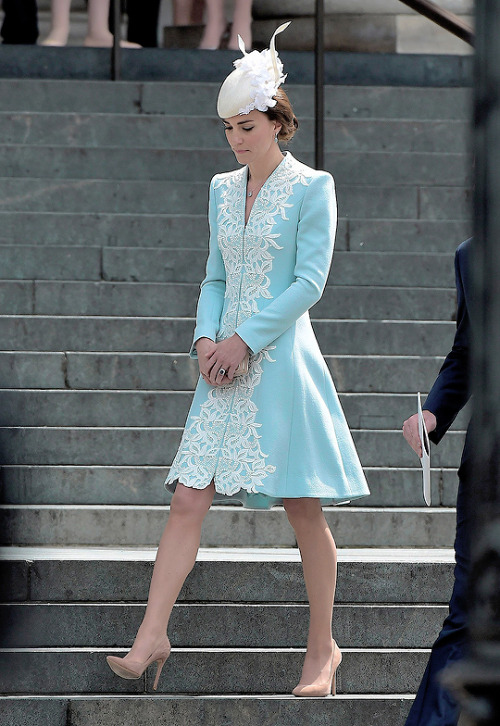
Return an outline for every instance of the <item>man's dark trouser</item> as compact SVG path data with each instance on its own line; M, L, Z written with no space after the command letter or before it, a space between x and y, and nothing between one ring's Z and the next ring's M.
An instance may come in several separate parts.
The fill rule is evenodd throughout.
M469 561L468 532L469 525L466 506L466 478L463 465L458 472L460 479L457 500L457 526L455 544L456 563L454 588L449 605L449 614L437 639L433 646L428 664L405 726L456 726L459 718L459 709L455 700L439 683L436 677L441 670L464 657L467 634L466 602L467 598L467 577Z
M4 19L0 33L4 44L35 44L38 38L38 33L37 6L36 0L2 0L2 8L4 11Z

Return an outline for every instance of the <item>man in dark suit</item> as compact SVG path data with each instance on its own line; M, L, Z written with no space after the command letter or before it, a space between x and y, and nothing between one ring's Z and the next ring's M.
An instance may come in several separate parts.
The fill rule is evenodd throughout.
M459 718L459 707L450 693L440 686L437 676L442 669L463 658L467 633L467 609L466 597L469 556L468 536L470 519L466 506L467 473L470 457L470 439L468 430L460 467L458 471L459 481L457 500L457 524L455 544L456 567L454 573L454 587L449 606L449 614L433 647L427 667L405 726L456 726ZM470 396L469 358L471 341L469 312L471 300L470 264L472 240L470 239L460 245L455 256L455 267L457 294L457 327L453 345L423 406L423 414L430 440L437 444L448 430L458 413L467 402ZM418 432L418 417L416 413L404 422L403 431L406 440L420 457L422 453Z

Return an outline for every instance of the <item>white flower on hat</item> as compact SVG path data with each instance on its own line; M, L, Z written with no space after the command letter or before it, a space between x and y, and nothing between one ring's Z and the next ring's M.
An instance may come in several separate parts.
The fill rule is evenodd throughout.
M239 36L239 45L244 57L234 61L235 70L226 78L219 92L218 104L218 113L223 118L227 118L237 115L245 115L255 109L263 112L276 105L276 101L273 97L281 84L285 81L286 76L283 72L283 65L277 54L275 46L275 36L286 29L291 22L287 22L276 29L272 37L269 49L247 53L243 39Z

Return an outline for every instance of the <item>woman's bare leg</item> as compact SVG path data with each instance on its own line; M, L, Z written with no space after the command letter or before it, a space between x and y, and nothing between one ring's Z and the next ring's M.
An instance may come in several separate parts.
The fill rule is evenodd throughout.
M161 637L165 635L172 610L184 582L194 565L199 547L203 520L211 505L215 490L212 482L206 489L198 490L178 484L171 503L169 517L159 545L150 587L147 608L133 646L126 658L135 661L143 661L149 656Z
M113 34L110 32L108 24L109 20L109 12L110 0L89 0L88 5L88 23L87 34L84 41L84 45L88 47L111 47L113 44ZM139 44L130 42L126 40L121 40L120 45L126 48L141 48Z
M223 0L206 0L205 4L206 10L206 24L199 48L202 49L217 49L219 45L226 26L226 20L224 12L224 4Z
M302 559L303 568L310 609L310 620L306 655L300 681L303 685L328 682L330 666L333 652L332 633L332 618L336 581L337 565L336 548L334 540L323 513L318 499L284 499L284 506L289 520L295 532Z
M191 24L191 16L192 12L193 0L174 0L174 24L178 26L187 26Z
M247 51L251 49L252 41L251 25L252 21L252 0L235 0L234 12L230 38L228 44L228 48L238 50L238 33L243 38Z
M71 0L51 0L51 28L48 36L42 43L42 45L59 46L65 46L68 40L70 25L70 12Z

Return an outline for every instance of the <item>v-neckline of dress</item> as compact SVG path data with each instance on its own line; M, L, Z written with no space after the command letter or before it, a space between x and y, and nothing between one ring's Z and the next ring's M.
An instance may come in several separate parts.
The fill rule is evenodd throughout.
M252 217L254 209L258 201L262 191L277 172L283 165L285 161L291 157L290 151L284 151L283 158L267 178L255 196L248 218L246 218L246 211L247 193L249 169L248 164L245 168L245 172L243 176L244 191L243 200L243 229L246 230Z

